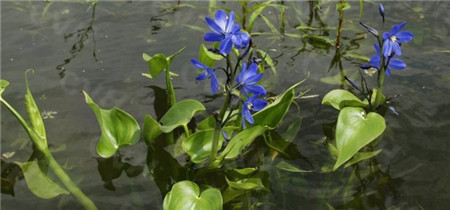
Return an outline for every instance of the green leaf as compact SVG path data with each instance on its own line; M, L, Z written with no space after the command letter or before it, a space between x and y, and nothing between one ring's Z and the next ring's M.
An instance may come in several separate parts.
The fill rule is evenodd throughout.
M268 105L263 109L253 115L254 121L253 125L250 124L249 127L259 125L267 126L272 129L276 128L281 121L284 117L288 110L294 98L295 93L294 89L303 82L306 80L304 80L292 86L287 90L272 103Z
M167 61L170 63L172 63L173 59L181 53L186 47L186 46L182 48L176 52L172 54L168 57L167 56Z
M194 115L199 111L205 110L205 108L199 101L191 99L187 99L179 102L173 105L161 119L160 121L161 127L161 131L165 133L169 133L177 127L182 126L186 126L191 120Z
M344 1L342 2L337 3L336 7L337 11L342 10L346 10L351 8L351 5L347 2Z
M268 53L263 51L264 50L257 49L257 51L264 60L264 63L267 63L269 66L271 70L275 77L277 77L277 71L274 63L272 59Z
M62 194L70 194L67 190L49 178L40 168L36 160L24 163L16 162L20 167L23 173L28 187L32 193L39 197L43 199L50 199Z
M111 109L102 109L96 104L92 100L87 93L83 91L85 96L86 102L91 108L94 112L96 116L102 131L102 134L99 141L97 145L97 152L100 156L105 158L110 157L121 147L127 146L136 144L140 137L140 129L139 125L135 119L130 115L124 111L120 109L115 107Z
M378 90L374 88L373 90L372 88L371 103L373 106L375 103L377 92ZM380 104L382 104L386 102L386 98L383 93L381 93L381 97ZM365 99L361 102L366 106L368 106L368 101L369 100Z
M176 183L172 188L170 192L166 194L163 204L163 209L166 210L221 210L223 201L222 196L219 190L215 188L211 188L204 190L201 194L198 185L190 181L182 181Z
M2 94L6 89L9 85L9 82L5 80L1 79L0 80L0 96L1 98Z
M367 103L364 103L357 97L350 92L346 90L339 89L335 89L327 93L324 97L322 101L322 104L331 106L338 110L340 110L344 107L348 106L361 107L365 107Z
M242 150L253 142L255 138L263 134L267 129L267 128L260 126L254 126L256 127L249 128L240 132L233 137L230 141L227 146L221 154L219 158L219 159L223 159L224 157L227 159L233 159L237 157L237 156L241 154Z
M244 175L248 175L256 171L258 169L256 168L244 168L240 169L232 169L239 174Z
M33 96L29 88L27 76L28 71L29 72L33 72L34 71L30 69L25 72L26 91L25 100L26 109L31 125L32 128L39 137L41 142L38 144L41 144L46 147L47 144L45 126L42 117L33 97Z
M211 68L213 68L216 61L223 59L223 57L222 56L209 51L207 47L203 44L201 44L199 54L199 62L200 62Z
M262 3L254 6L253 8L252 6L253 11L249 17L248 21L247 30L250 34L251 31L255 21L259 15L266 7L267 6L272 2L270 1L269 1Z
M210 116L206 118L199 123L197 125L197 130L201 130L214 129L216 125L216 121L214 117L215 116Z
M208 129L210 130L205 130L197 132L191 135L183 142L182 147L185 152L190 156L192 162L196 163L200 163L206 160L209 156L211 154L212 144L214 136L214 129ZM222 136L223 135L220 135L218 143L218 147L219 149L224 140Z
M143 136L146 143L148 145L157 137L162 133L160 124L153 118L150 115L146 115L144 119Z
M149 55L145 53L143 53L142 56L143 60L147 62L150 61L152 57Z
M166 68L167 64L167 59L165 55L161 54L155 54L148 62L149 71L151 78L155 78L157 76Z
M304 170L297 167L289 163L286 163L288 162L281 160L283 161L281 161L275 166L278 168L282 170L288 171L291 172L300 173L304 173L313 172L310 170Z
M241 179L237 181L231 181L226 178L226 180L229 186L235 189L247 190L256 189L266 189L262 182L260 178L249 178Z
M347 107L342 109L338 117L336 128L336 147L338 151L338 158L333 169L335 170L344 163L351 158L362 148L382 134L386 126L384 118L377 113L371 112L367 114L361 107Z
M294 122L291 122L287 129L281 136L284 139L289 142L292 142L295 138L300 130L303 118L300 117L296 119L295 118Z
M353 156L353 158L346 163L344 167L346 167L345 168L361 161L364 160L371 158L375 156L381 152L382 150L381 148L380 150L367 152L359 152Z
M313 34L307 34L303 36L302 39L310 44L316 48L323 49L329 49L329 48L334 46L335 45L334 41L326 37Z

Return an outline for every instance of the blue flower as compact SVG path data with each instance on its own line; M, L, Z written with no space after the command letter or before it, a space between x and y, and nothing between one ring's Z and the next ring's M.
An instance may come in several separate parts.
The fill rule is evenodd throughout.
M382 16L383 23L384 23L385 17L385 11L383 5L380 3L378 8L380 16Z
M402 70L407 67L406 66L406 64L401 60L393 57L389 59L389 62L385 72L388 77L392 76L391 75L390 69L395 70ZM380 47L376 44L374 44L374 47L377 53L373 56L370 59L369 64L368 66L364 65L363 64L362 68L370 67L374 67L378 69L379 71L380 67Z
M203 40L213 42L220 41L220 46L219 50L221 54L226 54L230 53L233 43L237 49L241 49L245 48L249 43L250 39L248 34L245 32L240 33L240 26L234 23L235 19L234 13L235 12L231 11L229 16L222 10L218 10L215 15L215 21L205 16L205 19L209 27L213 32L211 33L206 33Z
M251 93L257 96L264 95L266 95L266 91L263 87L259 85L255 85L255 83L259 81L262 78L263 74L259 74L258 72L257 65L256 63L251 63L247 70L247 63L243 63L242 68L240 75L236 78L237 86L241 92L244 96L249 97L250 92Z
M195 79L198 81L200 81L209 78L211 79L211 92L213 96L219 87L217 78L213 69L210 68L194 59L191 59L191 62L195 67L200 68L205 70L206 71L202 71Z
M242 125L245 129L245 121L247 121L251 124L255 123L254 122L254 120L252 116L251 115L250 111L258 111L264 108L267 104L267 102L261 99L258 99L257 96L252 96L242 103Z
M384 41L383 46L383 53L384 57L388 58L392 54L392 50L396 55L400 55L402 54L400 45L401 43L405 43L411 41L414 37L412 33L408 31L400 31L406 24L406 22L403 22L403 23L396 25L393 26L390 32L387 32L383 33L383 37Z

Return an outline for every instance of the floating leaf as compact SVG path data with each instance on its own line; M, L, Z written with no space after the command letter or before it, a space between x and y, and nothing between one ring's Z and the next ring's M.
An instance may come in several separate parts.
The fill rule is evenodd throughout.
M386 126L384 118L377 113L371 112L367 114L361 107L347 107L342 109L339 115L336 127L336 147L338 151L338 158L333 170L335 170L344 163L351 158L362 148L371 142L376 138L382 134Z
M291 172L302 173L313 172L310 170L304 170L297 167L291 164L286 162L287 161L281 161L275 166L278 168L282 170L288 171Z
M196 163L200 163L204 161L208 158L211 153L212 146L214 137L214 129L211 129L207 130L199 131L191 135L183 142L182 147L185 152L190 156L192 162ZM221 144L222 145L224 139L223 139L222 135L220 135L218 143L218 147L219 149Z
M163 204L163 209L166 210L221 210L223 201L222 196L219 190L215 188L211 188L204 190L201 194L198 185L190 181L182 181L176 183L172 188L170 192L166 194Z
M194 115L199 111L205 110L205 106L196 100L191 99L187 99L179 102L173 105L161 119L160 121L161 127L161 131L165 133L169 133L177 127L182 126L186 126L191 120Z
M41 198L46 199L50 199L62 194L69 194L69 192L58 184L51 180L45 173L41 171L37 162L38 161L32 161L23 163L16 162L21 168L25 178L28 187L32 193Z
M100 156L105 158L110 157L121 147L129 145L133 145L137 143L140 137L140 129L139 125L135 119L130 115L124 111L120 109L115 107L108 110L102 109L96 104L92 100L87 93L83 91L85 96L86 102L91 108L94 112L96 116L100 126L102 133L98 144L97 145L97 152Z
M160 124L153 118L149 115L146 115L144 119L143 136L146 143L148 145L157 137L162 133Z
M327 93L324 97L322 101L322 104L331 106L340 111L343 107L348 106L353 106L362 107L366 106L366 103L364 103L357 97L350 92L346 90L339 89L335 89Z
M237 181L231 181L226 178L226 180L229 186L235 189L247 190L256 189L266 189L262 182L260 178L249 178L241 179Z
M227 159L233 159L237 157L237 156L241 154L242 150L253 142L255 138L263 134L267 129L267 128L260 126L254 126L256 127L249 128L240 132L233 137L230 141L227 146L221 154L219 158L220 160L224 157Z

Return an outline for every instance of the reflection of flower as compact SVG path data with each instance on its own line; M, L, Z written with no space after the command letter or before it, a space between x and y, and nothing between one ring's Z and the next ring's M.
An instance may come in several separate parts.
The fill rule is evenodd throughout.
M266 91L263 87L259 85L255 85L255 83L259 81L263 75L264 74L259 74L257 71L257 64L255 63L251 63L247 70L247 63L243 63L241 72L239 76L236 79L237 84L242 94L249 98L249 96L250 92L251 93L257 96L264 95L266 95Z
M252 116L251 115L250 111L258 111L264 108L267 104L267 102L261 99L259 99L255 96L252 96L242 103L242 124L245 129L245 120L252 124L254 123L254 120Z
M214 95L218 88L218 81L216 76L214 70L201 63L194 59L191 59L191 62L195 67L200 68L205 70L206 71L202 71L196 78L197 81L203 80L209 78L211 78L211 93Z
M220 53L226 54L230 53L233 43L235 47L240 49L244 48L248 45L250 40L249 35L245 32L240 33L240 26L234 23L235 18L233 10L231 11L229 16L222 10L218 10L215 15L215 21L205 16L205 19L209 27L213 32L211 33L206 33L204 36L204 40L213 42L220 41L220 47L219 49Z
M383 46L383 53L384 57L388 58L392 54L392 50L396 55L400 55L402 54L400 44L408 42L414 38L412 37L414 37L412 33L408 31L400 31L406 24L406 22L403 22L403 23L396 25L393 26L390 32L387 32L383 33L383 37L384 41Z
M407 67L406 66L406 64L401 60L393 57L389 59L389 62L385 72L388 77L390 77L391 76L390 69L395 70L402 70ZM376 51L376 55L375 55L370 58L369 65L363 65L362 68L374 67L378 69L379 71L380 67L380 47L376 44L374 44L374 47Z

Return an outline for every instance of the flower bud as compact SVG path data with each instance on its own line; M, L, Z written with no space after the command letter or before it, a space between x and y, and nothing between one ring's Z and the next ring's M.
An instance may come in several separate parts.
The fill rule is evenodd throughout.
M384 24L385 20L385 11L383 5L380 3L378 8L379 12L382 17L383 21Z

